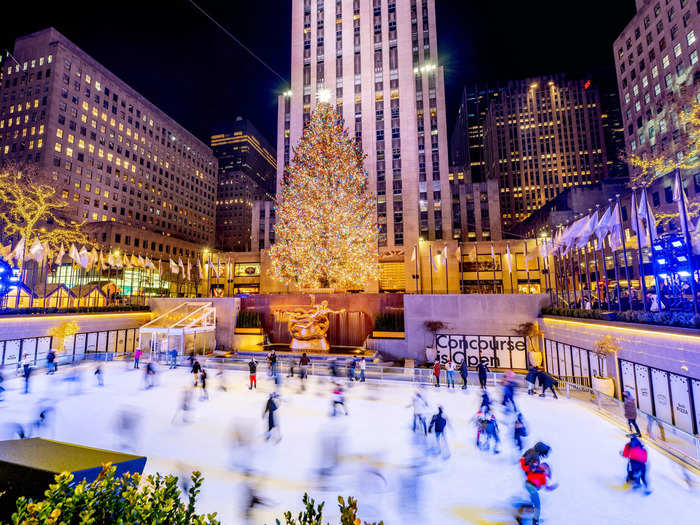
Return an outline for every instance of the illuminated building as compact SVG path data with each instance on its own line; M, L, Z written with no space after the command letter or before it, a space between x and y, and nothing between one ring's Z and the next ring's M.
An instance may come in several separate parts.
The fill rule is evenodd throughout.
M9 58L2 63L0 95L0 159L37 165L43 176L60 190L60 195L71 204L67 215L74 220L91 222L91 231L101 243L100 222L104 227L104 244L139 254L142 248L116 240L108 223L118 223L135 238L149 238L149 247L159 237L164 239L155 244L163 244L184 254L213 243L217 161L209 148L134 90L52 27L17 39L13 54L17 62Z
M462 242L491 241L499 241L502 237L499 187L498 181L492 178L474 182L469 168L465 170L462 166L451 166L449 175L452 201L453 227L452 225L453 238Z
M225 251L249 251L258 247L251 247L251 230L253 203L257 200L263 201L272 199L275 191L276 162L274 149L253 125L239 116L233 123L218 127L211 136L211 147L219 162L219 169L216 208L216 248Z
M614 42L613 48L625 133L626 152L643 156L647 154L655 155L665 151L675 152L678 130L678 117L668 110L671 95L681 85L694 85L697 91L698 59L698 48L697 39L700 34L700 4L691 0L636 0L637 13Z
M562 75L557 75L509 82L490 103L484 127L487 175L499 181L504 231L523 220L567 187L594 183L608 176L607 160L598 88L585 80L568 80Z
M380 252L399 252L408 261L420 235L427 240L452 239L452 225L448 162L443 69L439 62L434 0L341 0L337 1L293 0L292 5L291 88L279 98L277 150L277 186L282 185L284 173L322 89L330 93L330 102L338 106L350 134L361 140L371 189L376 192Z

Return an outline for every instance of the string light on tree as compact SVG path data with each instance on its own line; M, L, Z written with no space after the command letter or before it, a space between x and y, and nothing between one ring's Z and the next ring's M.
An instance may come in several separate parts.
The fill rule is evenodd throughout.
M369 191L367 176L363 166L364 156L358 143L349 136L340 115L330 103L331 92L322 88L317 94L319 103L294 153L293 160L286 173L276 207L275 243L270 251L272 277L288 285L293 284L303 288L363 289L369 281L377 279L379 274L377 242L376 203Z

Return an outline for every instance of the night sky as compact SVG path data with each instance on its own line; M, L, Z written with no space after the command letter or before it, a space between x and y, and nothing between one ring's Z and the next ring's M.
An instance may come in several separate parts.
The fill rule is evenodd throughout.
M119 2L10 2L2 8L3 22L0 34L0 49L12 49L16 37L51 26L55 27L84 50L205 142L216 124L241 115L251 120L273 144L276 136L276 96L286 84L254 59L185 0L124 0ZM467 83L521 78L540 74L564 72L572 76L613 64L612 43L634 14L634 0L587 0L583 2L563 2L559 0L516 1L436 0L438 17L438 40L441 64L445 66L447 98L447 123L452 128L463 85ZM199 4L285 78L289 78L290 42L290 0L260 0L253 2L233 0L197 0Z

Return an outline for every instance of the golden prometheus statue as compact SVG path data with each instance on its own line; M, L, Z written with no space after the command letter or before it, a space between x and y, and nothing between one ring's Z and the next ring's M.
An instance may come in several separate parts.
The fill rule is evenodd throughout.
M315 351L328 351L330 346L325 336L329 328L329 324L328 313L340 313L346 311L343 309L335 311L328 308L328 301L324 300L319 304L314 304L314 297L311 296L312 304L310 308L297 308L292 311L285 312L288 317L288 330L293 339L290 343L290 349L294 350Z

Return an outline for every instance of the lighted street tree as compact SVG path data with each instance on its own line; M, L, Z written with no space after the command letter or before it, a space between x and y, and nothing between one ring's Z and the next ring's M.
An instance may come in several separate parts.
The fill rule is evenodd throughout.
M67 247L73 243L83 245L90 245L88 237L81 229L82 223L72 223L62 217L70 203L60 198L55 187L43 182L37 170L33 168L10 163L0 167L0 218L5 236L17 236L25 239L26 249L38 238L42 244L55 251L61 244Z
M296 149L276 205L275 243L270 251L272 276L287 285L294 284L301 288L360 289L379 275L377 240L376 204L368 189L367 175L363 167L364 156L358 143L348 135L341 117L334 107L326 102L321 102L311 116L311 120Z

